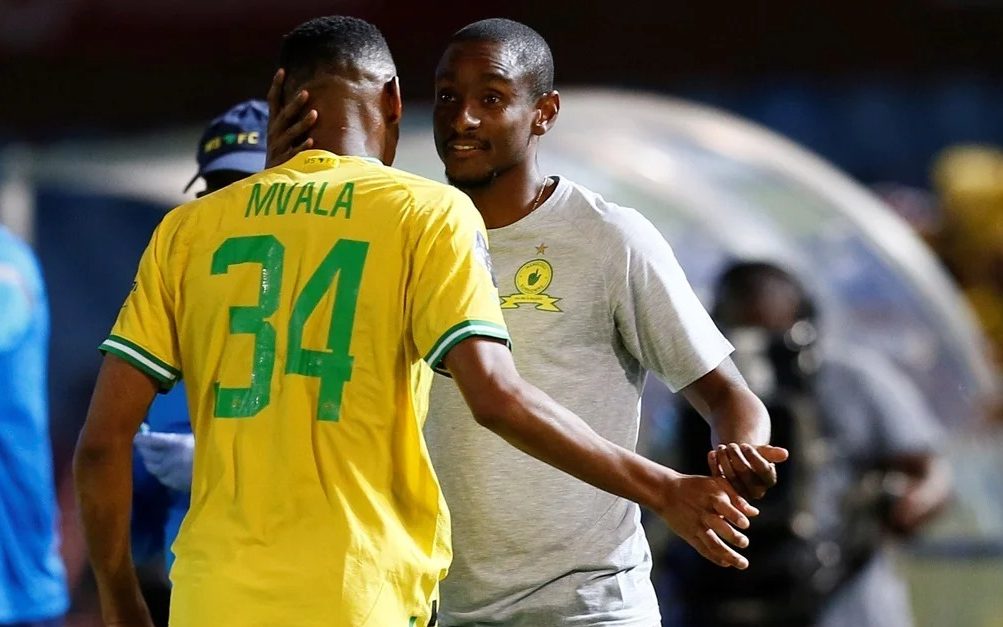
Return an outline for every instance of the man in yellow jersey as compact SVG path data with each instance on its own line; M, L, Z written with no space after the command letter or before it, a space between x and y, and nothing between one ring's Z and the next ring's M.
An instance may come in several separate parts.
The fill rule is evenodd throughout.
M449 517L421 437L433 369L451 372L477 420L528 453L601 488L651 507L685 538L702 543L709 558L724 566L747 567L747 561L726 544L746 546L742 532L756 511L718 478L683 476L604 440L576 416L518 377L491 276L483 222L468 198L453 188L387 167L396 152L401 103L394 63L382 35L372 25L351 17L314 18L286 35L280 56L287 100L302 89L319 115L310 133L316 149L170 212L157 228L140 263L135 285L102 349L106 354L75 456L77 491L106 624L150 626L129 555L130 445L152 399L184 375L196 444L191 507L175 544L171 625L226 627L278 626L400 627L434 625L439 582L450 563Z

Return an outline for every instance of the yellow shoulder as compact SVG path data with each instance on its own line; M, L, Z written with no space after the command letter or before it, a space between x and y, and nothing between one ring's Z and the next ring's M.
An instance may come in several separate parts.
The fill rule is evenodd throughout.
M395 182L405 188L412 197L416 211L423 214L430 212L434 213L447 212L463 216L479 215L468 196L455 187L408 172L390 167L385 167L387 174L392 177Z

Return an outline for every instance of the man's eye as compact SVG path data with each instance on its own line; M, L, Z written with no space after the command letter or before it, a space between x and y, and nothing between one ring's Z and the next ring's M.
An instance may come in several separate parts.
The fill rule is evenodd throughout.
M483 100L485 104L493 105L498 103L502 100L496 95L486 95Z
M453 95L446 92L440 92L437 98L439 102L447 103L455 101Z

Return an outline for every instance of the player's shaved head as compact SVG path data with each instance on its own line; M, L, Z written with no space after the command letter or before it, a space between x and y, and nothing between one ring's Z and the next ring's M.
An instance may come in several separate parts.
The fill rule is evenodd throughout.
M306 106L315 111L317 120L308 133L313 147L335 153L376 157L391 165L396 152L402 108L402 103L395 65L387 43L379 29L364 20L345 16L327 16L312 19L296 27L284 37L280 51L279 62L285 73L280 102L300 93L307 94Z
M450 40L450 44L466 42L491 42L501 46L514 55L525 72L524 77L530 89L530 96L534 99L554 89L554 63L550 48L545 40L537 31L519 22L502 18L491 18L472 23L456 32Z
M322 73L326 73L354 80L366 80L383 83L396 76L395 64L387 43L378 28L362 19L345 16L326 16L312 19L296 27L283 38L278 64L286 70L289 84L299 85Z

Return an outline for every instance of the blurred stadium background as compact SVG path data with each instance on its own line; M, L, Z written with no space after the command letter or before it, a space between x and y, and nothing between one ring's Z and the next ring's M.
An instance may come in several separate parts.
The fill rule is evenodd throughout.
M281 33L311 16L342 12L366 18L383 29L399 63L408 121L397 165L433 177L442 176L428 130L432 72L446 36L471 20L498 15L525 21L552 43L564 106L556 132L544 142L545 169L562 173L646 214L670 240L701 297L727 256L768 256L817 277L831 337L862 340L886 353L918 383L951 435L944 445L955 472L956 499L947 515L901 552L920 626L1003 626L1003 437L988 408L1000 382L984 333L951 276L912 228L928 238L950 209L947 184L931 175L939 154L955 145L1003 146L1003 2L995 0L923 0L879 3L773 2L509 2L486 9L469 2L194 0L135 3L122 0L0 0L0 220L32 242L43 262L52 309L50 389L53 446L64 522L64 550L75 595L74 625L92 625L93 607L68 479L68 461L100 359L95 348L112 322L149 234L165 210L187 199L180 191L194 171L194 149L202 124L240 99L265 95ZM979 179L988 229L1003 232L1003 164Z

